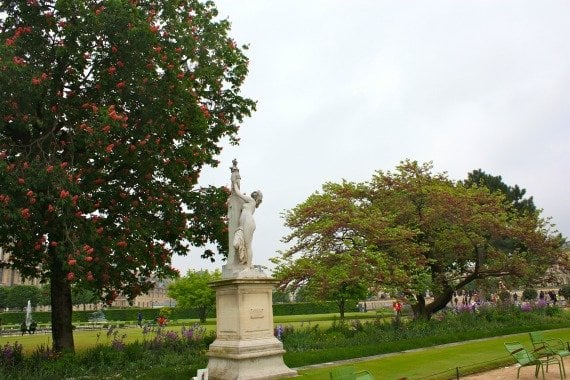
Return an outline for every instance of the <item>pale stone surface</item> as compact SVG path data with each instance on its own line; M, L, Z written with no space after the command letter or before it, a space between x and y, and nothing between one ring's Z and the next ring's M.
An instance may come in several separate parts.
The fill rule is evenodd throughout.
M253 235L256 227L253 215L256 209L262 201L262 194L259 190L251 193L251 195L242 194L240 189L241 183L241 178L237 164L237 160L233 159L231 169L231 193L228 199L228 230L229 248L227 264L223 266L222 277L225 278L264 277L257 271L252 271L253 259L253 251L252 247Z
M220 280L212 283L216 290L217 330L217 339L210 345L208 353L209 361L208 366L209 378L213 380L235 380L276 379L296 376L296 371L290 369L284 364L283 359L284 350L281 342L273 336L272 291L277 281L270 278L248 278Z

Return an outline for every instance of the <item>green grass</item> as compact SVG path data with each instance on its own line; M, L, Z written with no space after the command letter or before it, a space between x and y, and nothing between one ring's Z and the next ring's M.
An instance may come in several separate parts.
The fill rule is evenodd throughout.
M22 335L0 336L0 346L9 343L17 342L23 345L24 354L30 354L38 347L42 345L46 347L51 347L52 341L51 333L39 333L37 334L20 336ZM74 331L74 340L76 352L80 352L95 346L99 343L102 344L109 344L113 340L113 336L107 337L107 329L102 329L98 330L79 330ZM152 337L155 333L149 333L149 337L145 337L143 333L143 329L136 327L130 327L126 328L117 328L119 338L126 333L125 343L132 343L136 341L141 341ZM164 329L180 332L182 326L168 326ZM206 325L205 328L209 331L215 331L215 325ZM191 326L191 323L185 326Z
M502 343L509 341L518 341L527 347L532 348L528 333L524 333L466 342L424 349L420 349L385 355L367 360L354 363L356 370L366 370L370 372L378 379L399 379L404 378L415 379L429 377L429 379L447 379L454 378L458 369L461 376L468 374L499 367L513 363ZM300 379L307 380L318 380L328 378L331 367L299 370ZM560 338L564 341L570 341L570 328L544 332L545 338Z
M281 324L289 326L298 327L317 324L323 328L329 327L335 322L339 321L339 314L316 314L310 315L274 316L274 326ZM27 334L23 336L18 334L0 336L0 346L9 343L17 342L23 345L24 351L27 355L34 351L36 347L43 345L47 347L51 347L52 341L51 333L39 333L32 335ZM112 342L112 337L107 338L107 328L103 328L95 330L75 330L74 334L75 350L79 352L94 346L98 343L104 344ZM129 324L129 327L118 328L119 336L126 333L125 343L129 343L145 339L141 328L133 324ZM199 322L196 318L186 320L178 320L166 327L167 330L172 330L178 332L184 324L187 327ZM377 317L376 313L371 312L365 313L360 313L357 312L344 314L347 319L372 319ZM206 323L202 324L208 331L216 331L216 319L209 319Z
M433 379L448 379L454 377L458 369L460 376L513 363L502 344L507 341L519 341L530 348L528 333L520 333L521 329L513 327L501 330L503 334L516 333L518 334L479 340L470 340L482 336L472 333L456 334L452 337L433 337L417 338L404 341L385 342L375 345L354 346L349 348L337 347L330 349L301 352L286 352L284 361L291 367L296 367L311 363L320 363L345 359L351 357L358 358L349 361L354 363L357 370L367 370L379 379L400 379L406 377L410 379L428 378ZM276 316L274 320L275 325L314 326L318 324L320 328L326 328L339 321L338 314L320 314L316 315ZM114 336L107 337L107 329L86 331L78 330L74 332L76 351L81 352L93 347L98 343L110 344ZM45 334L0 336L0 346L13 341L23 344L25 354L30 354L39 346L51 347L51 334ZM169 361L145 371L144 379L168 377L172 379L187 378L191 375L189 369ZM126 333L125 343L152 339L152 333L145 337L139 327L118 328L118 337ZM330 367L309 369L301 367L299 371L302 379L321 379L329 377ZM570 328L566 328L544 332L546 338L556 337L570 342ZM180 333L181 325L191 326L197 320L178 320L166 328ZM366 313L348 313L346 317L350 320L365 318L379 318L373 311ZM215 331L215 320L210 319L205 326L208 330ZM453 339L466 341L437 347L436 345L449 342ZM542 324L533 330L540 330L558 327ZM364 357L387 352L394 352L368 359ZM527 330L534 326L525 326ZM415 349L422 346L427 348Z

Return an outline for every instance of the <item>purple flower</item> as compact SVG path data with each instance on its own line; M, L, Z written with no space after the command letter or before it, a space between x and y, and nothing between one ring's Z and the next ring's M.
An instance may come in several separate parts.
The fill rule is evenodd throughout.
M530 303L526 302L522 304L521 305L520 307L523 312L528 312L532 311L532 305Z

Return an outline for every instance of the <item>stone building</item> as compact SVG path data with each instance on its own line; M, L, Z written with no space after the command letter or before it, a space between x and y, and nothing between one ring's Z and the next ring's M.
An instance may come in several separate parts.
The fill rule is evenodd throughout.
M0 267L0 286L28 285L35 285L39 286L39 280L36 279L32 280L24 280L20 274L17 270L12 268ZM0 263L8 263L10 259L9 253L4 250L0 246Z

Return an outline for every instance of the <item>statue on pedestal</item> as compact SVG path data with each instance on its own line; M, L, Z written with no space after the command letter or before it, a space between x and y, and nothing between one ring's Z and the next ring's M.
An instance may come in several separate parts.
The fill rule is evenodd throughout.
M228 225L230 244L228 258L228 267L241 267L244 269L251 269L253 256L252 245L253 235L256 227L253 215L257 207L261 204L263 195L259 190L251 193L251 195L242 194L240 187L241 179L237 165L237 160L233 159L231 169L231 194L228 200Z
M209 378L213 380L233 380L240 379L257 380L278 379L297 376L297 372L287 367L283 360L284 351L282 342L274 336L273 321L272 294L278 281L252 266L252 245L253 235L256 227L253 215L262 200L262 193L256 190L249 195L242 194L240 183L241 179L235 158L231 167L231 192L228 199L228 234L229 244L227 264L223 266L222 279L211 283L216 291L216 339L209 347L207 354L209 358L208 367Z

